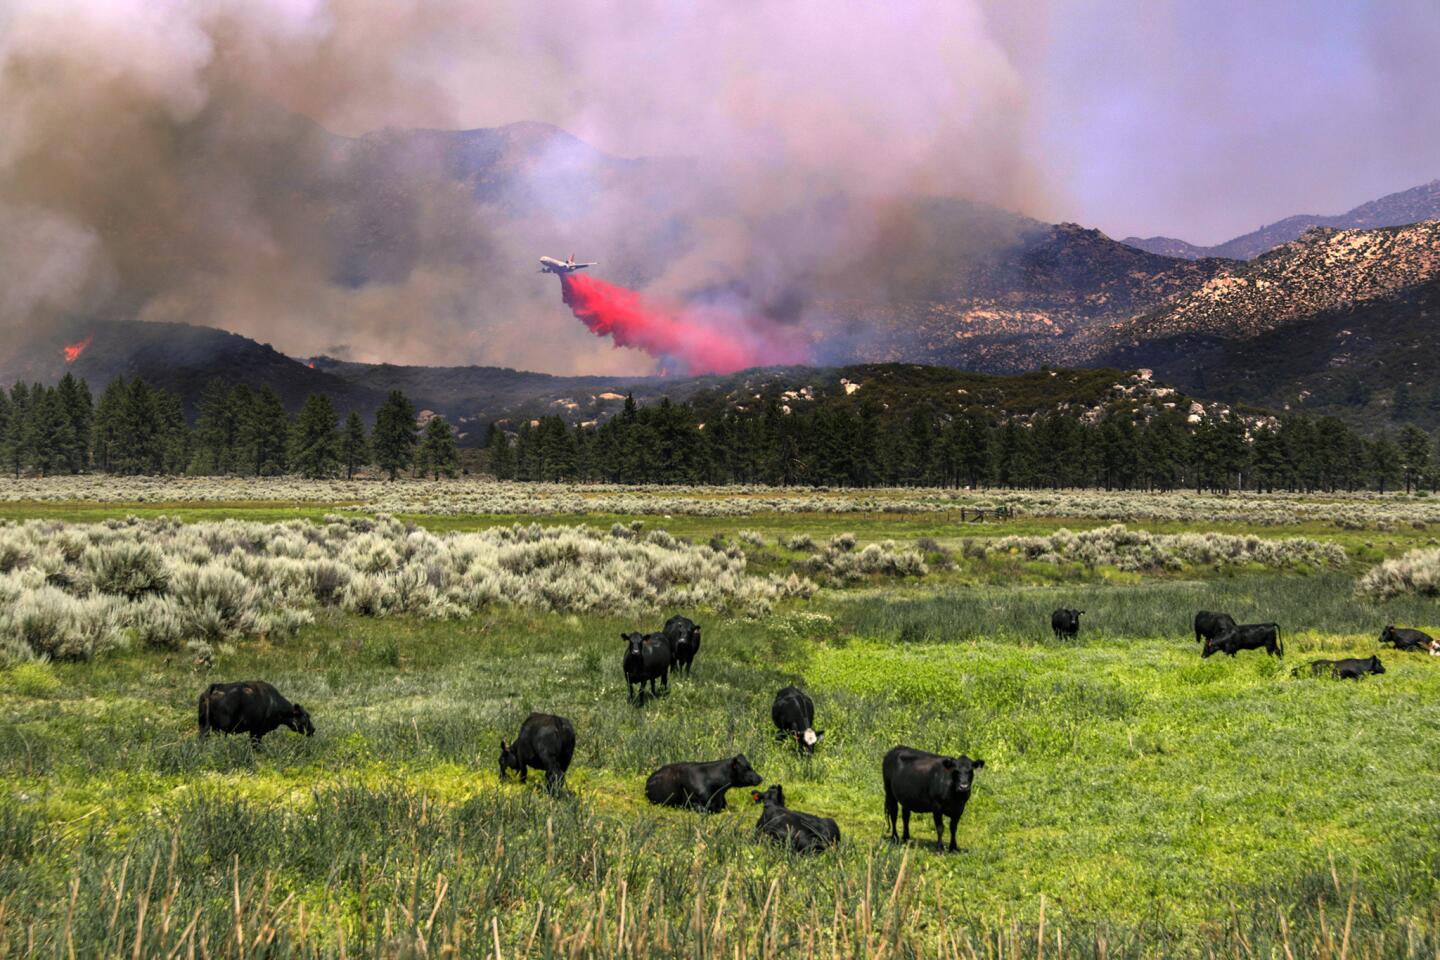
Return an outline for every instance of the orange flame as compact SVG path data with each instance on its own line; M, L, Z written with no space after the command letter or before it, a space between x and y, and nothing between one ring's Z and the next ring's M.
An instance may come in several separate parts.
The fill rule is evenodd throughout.
M66 363L74 363L90 344L93 339L93 333L79 341L62 347L62 353Z
M307 367L310 369L316 369L316 363L312 360L307 363Z

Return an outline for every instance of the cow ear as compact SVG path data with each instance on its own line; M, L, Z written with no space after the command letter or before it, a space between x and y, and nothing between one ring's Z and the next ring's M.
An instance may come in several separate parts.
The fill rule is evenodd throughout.
M292 714L297 717L302 716L305 712L304 708L300 703L292 704Z
M502 752L508 752L508 747L507 742L503 737L500 741L500 748Z
M942 761L942 766L946 769L954 769L956 766L955 762L952 758L946 757Z
M972 761L972 769L982 769L985 765L985 761L982 759L976 759Z
M822 730L816 730L816 740L817 744L820 740L822 740L826 732Z
M629 641L629 635L622 632L621 637L622 641L628 645Z

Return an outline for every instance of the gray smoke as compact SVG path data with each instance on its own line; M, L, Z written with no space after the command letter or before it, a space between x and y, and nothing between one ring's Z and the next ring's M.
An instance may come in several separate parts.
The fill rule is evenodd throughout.
M89 316L172 320L226 327L302 357L342 342L355 359L435 363L492 363L564 373L650 370L651 360L594 339L561 307L553 278L533 273L539 253L602 260L606 278L645 287L656 298L728 297L742 309L791 324L813 318L817 288L830 297L877 297L927 236L915 213L930 196L972 196L1007 207L1039 203L1045 189L1021 150L1026 92L982 8L970 0L920 0L898 5L802 0L686 4L581 0L476 4L459 0L11 0L0 13L0 330ZM531 123L467 142L414 130L487 127L524 120L545 121L577 134L578 142ZM618 161L586 144L617 154L678 158L644 163ZM465 175L484 158L489 180Z

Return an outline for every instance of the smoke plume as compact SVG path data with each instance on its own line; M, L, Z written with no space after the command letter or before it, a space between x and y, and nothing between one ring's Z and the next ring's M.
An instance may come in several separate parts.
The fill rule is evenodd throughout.
M648 372L661 354L701 368L800 355L790 346L823 319L827 297L877 298L925 236L914 220L927 197L965 195L1019 207L1044 194L1022 146L1026 92L976 0L922 0L896 5L797 0L680 4L650 0L549 0L476 4L467 0L12 0L0 7L0 337L58 320L132 317L223 326L305 357L344 343L355 360L494 363L560 372ZM537 256L574 250L653 302L684 304L641 332L592 316L636 350L615 350L567 319L533 266ZM695 320L718 301L749 325L726 354ZM438 133L512 123L495 132Z

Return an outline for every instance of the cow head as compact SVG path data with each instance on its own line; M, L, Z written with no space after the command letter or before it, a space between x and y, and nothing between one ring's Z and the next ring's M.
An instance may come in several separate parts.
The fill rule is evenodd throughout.
M308 711L299 704L292 704L291 715L286 722L291 729L306 736L314 736L314 726Z
M774 784L764 792L756 791L752 791L751 795L754 803L761 804L769 803L779 806L785 806L785 802L782 785Z
M1384 643L1395 643L1395 629L1394 625L1386 625L1382 631L1379 642Z
M1202 658L1207 658L1216 653L1224 650L1226 642L1234 636L1235 630L1232 628L1220 636L1206 639L1201 654Z
M523 766L513 745L509 744L502 738L500 742L499 769L499 779L506 779L508 771L523 771Z
M945 785L942 795L950 796L969 792L973 785L974 771L983 768L986 762L982 759L972 759L962 754L960 757L944 757L941 762L941 776Z
M1378 656L1373 655L1370 659L1370 671L1374 674L1382 674L1386 672L1384 667Z
M627 656L639 656L642 652L642 645L645 638L645 634L640 632L621 633L622 640L627 644Z
M758 773L754 771L744 754L738 754L729 760L729 769L731 786L743 787L748 786L757 786L762 783L762 779Z
M816 746L823 738L824 734L824 730L818 731L808 728L802 732L794 732L794 736L797 744L800 748L808 753L813 753Z

